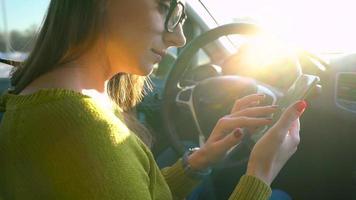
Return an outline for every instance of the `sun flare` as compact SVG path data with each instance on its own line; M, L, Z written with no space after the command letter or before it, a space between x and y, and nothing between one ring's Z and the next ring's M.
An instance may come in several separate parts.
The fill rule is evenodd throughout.
M328 1L322 0L300 0L296 1L286 0L222 0L218 1L214 0L202 0L220 24L228 23L236 21L248 21L256 22L265 28L277 34L278 37L286 41L291 45L300 47L311 51L324 52L335 52L356 51L356 26L353 26L353 20L356 19L356 13L354 9L356 5L355 1L343 0L332 0Z

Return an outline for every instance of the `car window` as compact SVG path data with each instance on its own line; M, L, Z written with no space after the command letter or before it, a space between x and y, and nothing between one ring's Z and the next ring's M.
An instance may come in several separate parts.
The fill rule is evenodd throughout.
M49 3L49 0L38 0L34 1L20 0L0 0L0 57L12 59L17 60L21 60L25 59L28 53L32 48L34 39L41 25Z

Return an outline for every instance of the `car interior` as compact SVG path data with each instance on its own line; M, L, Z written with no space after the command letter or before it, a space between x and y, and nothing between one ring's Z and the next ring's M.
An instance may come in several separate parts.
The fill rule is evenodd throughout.
M184 31L188 42L183 48L171 48L166 56L154 69L150 77L150 83L153 87L135 109L135 113L140 122L149 129L154 138L153 153L159 166L164 167L171 165L181 156L184 149L203 145L219 118L227 114L232 107L235 100L244 96L255 93L264 93L267 97L263 104L267 105L274 104L285 97L288 90L295 80L303 74L316 76L320 79L307 98L309 107L301 119L301 142L296 153L288 162L271 186L275 195L279 190L287 196L279 199L356 199L356 52L356 39L351 37L342 40L343 34L332 38L320 36L324 42L319 51L312 51L305 47L292 47L272 30L265 27L253 19L244 17L230 17L231 21L221 22L215 11L216 2L205 0L186 0L187 19L184 25ZM248 157L254 142L245 140L214 168L213 173L186 199L193 200L203 199L212 200L228 199L239 179L245 173ZM6 92L11 86L9 80L11 68L19 65L22 60L9 53L1 53L0 58L0 93ZM243 4L246 0L235 1L225 0L218 4L227 4L223 8L236 6L243 10L254 3ZM351 48L343 50L331 51L325 48L328 43L338 44L338 41L347 43ZM341 28L333 22L320 21L320 25L327 22L330 29ZM323 6L323 1L318 1L314 6ZM277 5L286 4L280 1L272 1ZM342 14L341 8L333 8ZM356 33L348 26L349 32ZM335 30L346 33L348 30ZM343 3L334 1L335 5ZM323 20L321 16L316 20Z

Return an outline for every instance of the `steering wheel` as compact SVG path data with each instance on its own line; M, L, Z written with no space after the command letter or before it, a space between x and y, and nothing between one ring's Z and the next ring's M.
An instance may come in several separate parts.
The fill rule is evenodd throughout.
M189 110L194 120L198 133L200 145L204 144L205 139L209 136L218 119L224 115L228 114L235 100L249 94L258 93L262 93L266 94L266 104L272 104L283 95L278 89L271 86L246 77L234 76L221 76L209 78L192 85L186 86L181 85L180 79L191 69L191 60L198 50L213 41L223 36L234 34L249 36L257 35L262 30L255 25L244 23L234 23L221 26L206 32L196 38L184 48L173 65L172 69L167 77L166 84L163 94L162 114L163 118L165 131L168 135L173 148L180 156L184 153L184 148L177 133L174 121L174 114L177 108L183 106ZM224 163L224 166L239 163L240 161L232 160ZM233 155L237 148L229 154ZM215 110L210 110L214 108L218 108Z

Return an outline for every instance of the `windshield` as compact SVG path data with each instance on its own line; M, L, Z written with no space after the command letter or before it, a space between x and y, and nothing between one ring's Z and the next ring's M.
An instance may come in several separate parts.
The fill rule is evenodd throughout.
M206 7L215 19L219 25L234 22L252 22L257 23L276 34L280 38L288 42L293 45L312 51L322 53L336 53L355 52L356 48L356 28L353 21L356 17L356 12L354 12L354 2L349 0L333 0L329 1L321 0L296 0L294 1L288 0L200 0Z

